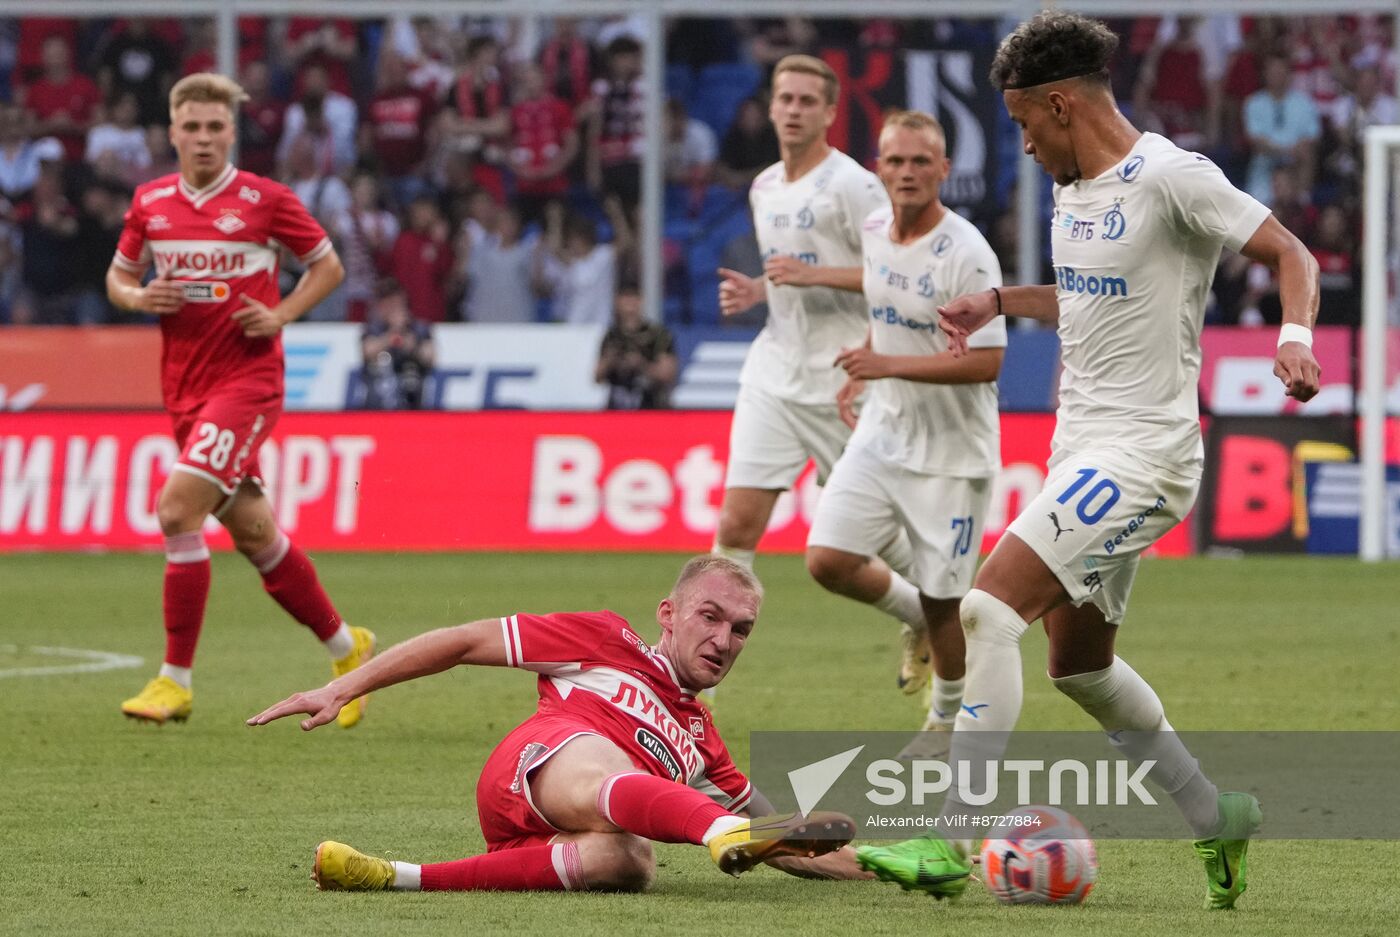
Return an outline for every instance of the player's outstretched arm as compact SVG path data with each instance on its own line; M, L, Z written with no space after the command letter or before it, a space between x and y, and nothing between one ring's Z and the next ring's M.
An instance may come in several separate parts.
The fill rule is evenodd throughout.
M1001 287L966 294L939 308L940 326L949 338L951 352L957 357L967 353L967 337L1000 314L1036 319L1051 325L1058 323L1059 311L1054 285Z
M113 264L108 269L105 282L108 299L115 307L124 311L163 315L177 313L184 303L183 287L168 279L158 277L143 286L139 277Z
M1283 322L1273 371L1283 384L1287 395L1304 402L1316 396L1320 388L1320 368L1311 349L1311 331L1319 309L1319 267L1317 261L1299 239L1286 229L1275 216L1270 215L1241 248L1242 255L1276 270L1279 280Z
M930 355L883 355L864 347L844 350L838 356L835 363L844 369L851 379L864 380L894 378L923 383L942 384L962 384L983 383L997 380L1004 353L1004 348L972 348L960 356L948 351Z
M303 730L310 730L333 720L345 704L372 691L443 671L464 664L507 666L506 650L500 619L489 619L431 631L394 646L353 671L320 688L295 694L247 720L248 726L258 726L294 714L309 715L300 724Z
M726 268L719 268L717 272L720 278L719 291L719 303L722 314L726 316L741 314L756 305L766 301L766 288L762 279L750 277L737 271Z
M863 268L859 266L847 267L829 267L810 265L792 256L772 256L764 263L764 275L772 284L800 287L820 286L858 293L863 291Z

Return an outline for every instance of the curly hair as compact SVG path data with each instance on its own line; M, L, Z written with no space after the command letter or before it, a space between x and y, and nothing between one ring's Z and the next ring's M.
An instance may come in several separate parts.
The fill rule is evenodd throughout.
M1118 45L1118 37L1103 23L1080 15L1059 10L1047 10L1024 22L1001 42L991 66L990 80L1000 91L1024 89L1069 78L1088 78L1107 85L1109 81L1108 65Z

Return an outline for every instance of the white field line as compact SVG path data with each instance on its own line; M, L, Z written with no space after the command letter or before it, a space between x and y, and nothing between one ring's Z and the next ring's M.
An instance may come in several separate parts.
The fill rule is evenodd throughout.
M79 662L50 666L7 668L0 668L0 679L11 677L30 677L82 673L91 673L139 667L144 663L144 659L137 656L94 650L59 647L20 647L10 644L0 644L0 654L17 654L21 652L44 656L75 659Z

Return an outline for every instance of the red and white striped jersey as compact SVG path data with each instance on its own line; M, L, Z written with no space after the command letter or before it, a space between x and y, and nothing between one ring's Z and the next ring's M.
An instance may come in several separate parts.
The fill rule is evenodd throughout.
M333 250L325 232L286 185L240 170L229 164L212 184L196 191L176 172L137 187L114 257L113 265L140 277L153 262L158 275L182 283L186 300L179 312L159 317L162 330L162 392L167 409L176 413L197 407L216 389L230 385L258 387L282 396L283 370L280 335L270 338L246 338L230 314L244 306L242 297L248 296L274 307L278 302L279 246L284 246L305 263L314 262Z
M623 749L642 770L693 787L733 812L746 808L752 796L752 786L735 765L706 707L695 699L693 691L679 686L673 664L632 630L625 619L610 611L538 615L518 614L500 619L508 665L538 673L539 714L568 714Z

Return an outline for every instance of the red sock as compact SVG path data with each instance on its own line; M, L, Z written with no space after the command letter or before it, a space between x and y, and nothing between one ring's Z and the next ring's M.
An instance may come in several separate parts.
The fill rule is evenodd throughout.
M320 583L311 560L279 530L277 539L270 545L249 558L262 577L265 591L296 620L309 628L323 641L333 636L343 622Z
M551 845L529 846L495 852L455 861L421 865L421 890L426 891L461 891L484 890L502 891L557 890L578 890L584 887L577 843L569 842Z
M197 530L165 537L166 563L163 591L163 616L166 633L166 651L164 661L174 666L191 668L202 625L210 583L210 555L201 530Z
M731 814L702 793L676 782L646 774L629 772L612 775L604 781L598 796L599 813L622 829L647 839L661 842L702 844L703 837L714 821Z

